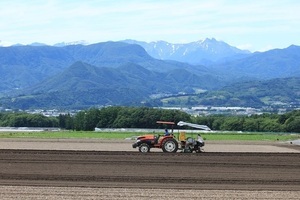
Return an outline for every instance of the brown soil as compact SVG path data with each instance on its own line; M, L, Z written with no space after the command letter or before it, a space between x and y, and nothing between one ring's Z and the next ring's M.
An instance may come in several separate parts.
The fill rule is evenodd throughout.
M42 185L65 186L66 184L78 186L105 187L112 186L150 188L184 188L207 189L219 187L222 189L244 189L251 190L255 189L290 190L300 190L300 155L295 153L284 153L280 154L268 153L204 153L200 154L176 153L172 154L162 153L155 153L143 154L136 152L108 152L86 151L55 151L15 150L1 150L0 153L1 184L6 184L11 182L11 185L18 185L19 183L31 185Z
M219 192L229 195L227 199L231 199L231 194L240 195L241 199L250 198L261 195L268 198L277 193L276 198L280 196L291 199L299 197L300 191L300 153L239 153L229 152L225 153L209 152L196 154L184 153L175 153L171 154L156 152L145 154L134 152L108 151L79 151L57 150L4 150L0 151L0 190L0 197L14 198L14 191L20 190L17 196L21 199L30 199L39 196L31 196L34 192L28 193L28 189L37 188L55 199L56 192L60 190L65 191L67 195L75 194L66 191L78 190L74 188L85 188L85 192L94 188L98 193L91 196L84 192L71 197L81 199L101 199L105 194L108 199L139 199L148 197L152 195L157 199L168 198L172 199L188 197L199 199L201 194L206 194L213 199L217 199ZM25 187L24 191L15 186ZM49 191L51 187L56 188L49 193ZM175 198L176 190L178 194ZM111 193L108 191L116 191ZM138 196L131 196L133 194Z

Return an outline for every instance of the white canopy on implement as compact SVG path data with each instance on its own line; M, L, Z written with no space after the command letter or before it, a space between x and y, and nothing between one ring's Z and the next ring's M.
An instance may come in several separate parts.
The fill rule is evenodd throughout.
M211 130L208 126L204 125L195 124L181 121L180 121L176 124L179 126L187 126L195 128L204 130L208 131L212 131Z

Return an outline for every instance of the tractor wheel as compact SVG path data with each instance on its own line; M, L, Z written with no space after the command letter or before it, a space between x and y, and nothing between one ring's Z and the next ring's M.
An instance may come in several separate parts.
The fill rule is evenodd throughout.
M167 139L163 142L162 147L163 152L173 153L177 152L178 148L178 143L175 139L171 138L169 139Z
M189 147L188 149L184 149L184 153L193 153L193 149L192 151Z
M139 147L139 152L146 153L148 153L150 150L150 148L148 144L144 143L142 143Z
M205 152L200 148L200 147L194 152L199 153Z

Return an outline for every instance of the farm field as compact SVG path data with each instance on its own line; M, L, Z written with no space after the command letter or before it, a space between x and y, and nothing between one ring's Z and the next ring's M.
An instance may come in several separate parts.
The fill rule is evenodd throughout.
M0 199L49 199L179 199L185 198L192 199L297 199L300 194L300 147L284 143L272 142L210 141L205 147L205 153L196 154L182 153L166 154L157 149L147 154L142 154L131 147L132 141L120 140L76 139L17 139L8 138L0 140L1 147L0 152Z
M241 199L259 199L272 198L297 199L300 193L300 176L299 172L300 162L299 153L219 153L187 154L181 153L167 154L158 152L146 154L136 152L104 151L78 151L62 150L58 151L48 150L0 150L1 179L0 194L2 199L43 199L46 195L48 199L146 199L150 197L156 199L178 199L186 197L193 199L209 198L214 199L230 199L234 198Z

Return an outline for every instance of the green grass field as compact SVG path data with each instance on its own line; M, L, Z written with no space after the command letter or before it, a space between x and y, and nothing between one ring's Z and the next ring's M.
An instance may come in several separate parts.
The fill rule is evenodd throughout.
M52 139L72 139L70 138L77 139L118 139L133 138L136 136L147 134L146 133L128 132L104 132L82 131L70 131L48 132L45 131L41 132L0 132L0 138L29 138ZM233 133L229 132L223 133L213 132L215 133L201 133L202 137L206 140L230 140L253 141L284 141L300 139L300 134L276 133ZM187 133L186 137L196 137L196 133ZM178 136L177 132L175 132L175 136Z

